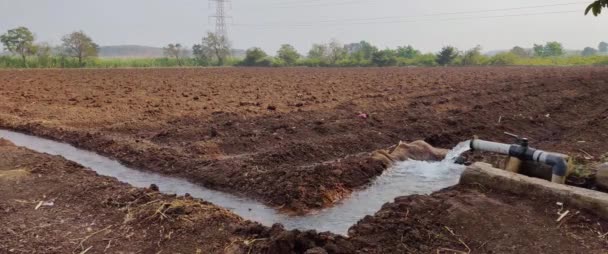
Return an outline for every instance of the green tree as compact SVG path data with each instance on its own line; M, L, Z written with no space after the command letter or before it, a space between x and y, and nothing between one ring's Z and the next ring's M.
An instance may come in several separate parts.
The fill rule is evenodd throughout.
M561 43L557 42L549 42L547 43L546 43L544 51L545 56L555 57L556 56L561 56L565 54L564 49Z
M529 57L530 55L530 54L529 50L523 49L525 48L518 46L516 46L510 50L510 54L511 53L520 57Z
M553 57L560 56L564 55L564 50L562 44L558 42L547 42L544 46L540 44L534 44L533 51L534 49L534 55L538 57Z
M394 50L388 49L384 49L386 50L381 50L374 53L373 52L372 59L372 63L377 66L381 67L388 66L392 66L396 64L397 62L396 56L396 52Z
M229 42L226 37L222 36L218 36L214 33L208 32L206 37L202 38L202 44L196 47L200 49L200 52L204 52L213 58L217 59L217 64L220 66L224 65L226 58L230 55L231 51L231 47Z
M169 44L165 47L163 49L164 55L171 58L175 58L179 66L182 66L181 59L185 53L180 43L175 43L177 44Z
M331 64L336 64L339 60L344 59L347 55L347 51L343 44L342 44L336 40L333 40L329 43L328 48L328 59Z
M91 38L82 31L77 31L63 37L62 40L63 44L62 45L67 55L77 58L79 66L83 66L83 61L87 58L92 57L96 57L98 53L99 47Z
M374 54L374 53L378 52L378 48L370 43L366 41L362 41L358 44L360 44L360 50L356 53L360 54L360 59L365 60L371 60Z
M492 65L498 65L503 66L508 65L512 65L516 64L518 57L517 55L511 52L505 52L497 54L496 55L490 58L489 63Z
M67 53L64 47L62 46L55 46L52 51L56 52L55 54L58 56L59 60L59 66L62 68L66 67L68 63L67 59L68 57Z
M585 15L588 15L589 12L592 12L594 16L599 16L597 15L601 14L603 8L608 8L608 0L598 0L596 1L595 1L588 6L585 11Z
M482 47L479 45L471 49L466 51L462 59L462 65L482 65L484 62L484 57L481 53Z
M210 64L211 60L213 57L213 53L210 48L206 47L201 44L194 44L192 48L192 53L195 60L198 64L199 65L203 66L207 66Z
M311 48L308 53L308 58L315 59L319 59L319 60L323 59L327 56L328 52L328 49L326 45L322 44L313 44Z
M397 56L400 57L410 59L416 58L418 56L422 53L411 46L409 45L404 47L400 46L397 49Z
M378 48L366 41L361 41L357 43L352 43L344 46L345 49L347 54L350 54L350 57L355 60L359 62L366 61L371 61L374 53L378 52Z
M270 66L271 62L267 57L268 57L266 53L260 48L256 47L249 49L246 52L246 56L241 63L241 65L248 66Z
M288 66L295 66L298 60L301 56L300 55L294 47L288 44L283 44L277 52L277 57L281 60L282 60L284 64Z
M442 65L442 66L452 64L459 54L457 49L455 47L449 46L445 46L447 47L443 47L441 51L436 55L436 60L437 64Z
M36 54L38 62L40 67L49 67L49 63L51 59L52 51L52 50L51 46L47 43L41 43L36 45L35 44L36 50Z
M35 53L34 39L34 35L28 28L24 27L18 27L10 30L6 33L0 36L0 40L4 46L6 50L14 54L17 54L21 56L23 62L23 66L26 66L27 62L26 60L27 56Z
M586 47L581 53L582 56L590 56L597 55L598 51L597 49L590 47Z
M606 42L600 42L598 46L598 48L599 52L604 53L608 53L608 43Z
M544 53L545 47L543 45L539 44L534 44L533 47L534 55L538 57L542 57L546 54Z
M435 66L437 63L437 56L436 54L429 53L425 54L422 54L418 56L411 60L413 61L412 64L416 66Z

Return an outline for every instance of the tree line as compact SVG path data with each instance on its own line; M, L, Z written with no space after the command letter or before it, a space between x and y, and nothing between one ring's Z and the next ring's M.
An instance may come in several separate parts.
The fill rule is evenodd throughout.
M581 57L588 57L604 55L608 55L608 43L602 41L597 48L588 47L580 52L570 56L566 56L566 52L562 44L558 42L548 42L544 44L535 44L529 49L517 46L508 51L498 53L492 56L484 55L481 46L462 51L452 46L446 46L436 53L423 53L409 45L390 49L379 49L368 42L362 41L357 43L343 44L333 41L327 44L314 44L306 56L300 55L290 44L282 45L275 57L269 56L260 48L253 48L248 50L245 58L240 64L246 66L295 66L299 65L310 66L375 66L379 67L390 66L446 66L453 65L457 66L494 65L515 65L519 64L530 65L542 65L542 63L556 64L563 63L568 64L568 60L579 60L573 63L581 63ZM582 63L608 64L608 57L590 58Z
M58 56L61 62L61 67L64 67L68 57L74 58L78 66L83 66L86 59L92 57L96 57L98 53L99 47L88 35L81 31L76 31L66 35L61 39L62 43L60 46L53 48L47 43L36 43L33 33L27 27L20 27L9 30L4 34L0 35L0 41L3 45L4 49L21 58L22 63L22 67L28 67L27 57L35 56L39 62L46 66L53 56Z
M37 43L33 34L27 27L17 27L0 36L0 41L13 56L0 56L0 67L160 67L183 66L257 66L261 67L306 66L314 67L419 66L470 66L493 65L579 65L608 64L608 42L601 42L596 48L588 47L575 54L566 55L563 45L558 42L548 42L544 44L535 44L528 48L517 46L508 51L501 52L494 55L483 55L481 45L464 51L448 45L435 53L424 53L409 45L392 48L380 49L366 41L344 44L334 40L327 43L314 43L306 54L301 54L292 45L283 44L273 57L257 47L247 49L244 59L237 59L231 56L231 44L224 36L218 36L213 33L207 33L200 42L189 49L178 43L171 43L163 48L165 58L147 59L98 59L99 47L88 35L80 30L63 36L61 45L54 47L44 43Z

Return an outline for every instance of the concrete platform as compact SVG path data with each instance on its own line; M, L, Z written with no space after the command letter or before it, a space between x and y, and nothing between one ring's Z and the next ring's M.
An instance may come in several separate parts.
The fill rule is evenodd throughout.
M555 198L560 202L586 210L603 218L608 220L608 193L607 193L576 187L553 183L545 180L514 173L495 168L491 165L486 163L475 163L467 168L461 177L460 184L469 185L481 185L487 188L500 190L522 195L533 195L539 197L544 197Z

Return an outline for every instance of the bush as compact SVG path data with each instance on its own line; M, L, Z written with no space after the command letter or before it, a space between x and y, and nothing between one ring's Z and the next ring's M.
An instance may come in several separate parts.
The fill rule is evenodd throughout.
M504 52L506 53L500 53L490 58L489 63L491 65L507 66L508 65L515 65L519 57L513 53L509 52Z
M396 54L393 50L387 49L379 51L373 53L372 56L372 63L376 66L382 67L387 66L393 66L397 64Z
M280 59L282 64L279 66L291 66L295 65L300 57L301 57L294 47L288 44L285 44L281 46L281 47L277 52L277 59Z
M106 58L91 58L84 61L83 66L79 65L76 59L68 57L52 56L41 59L35 56L26 57L26 65L24 65L21 58L14 56L0 56L0 68L47 68L142 68L165 67L180 67L175 58L136 58L132 59ZM474 61L468 60L464 57L458 57L453 60L452 64L473 65L487 65L506 66L513 65L536 66L577 66L608 65L608 56L604 55L587 56L551 57L521 57L509 52L504 52L491 57L481 56ZM389 55L377 54L374 63L369 60L350 57L338 60L335 64L329 64L325 59L300 59L294 64L298 66L321 67L337 66L342 67L392 66L437 66L435 54L427 54L419 55L413 58L393 57ZM266 56L247 60L253 64L248 66L278 67L287 66L283 60ZM209 62L202 62L194 58L185 58L180 60L183 66L206 66L216 64ZM236 58L227 58L224 62L224 66L233 66L244 65L245 60Z
M360 60L350 57L342 59L341 59L336 62L336 66L345 67L359 67L372 66L371 61L363 59Z
M480 46L478 46L470 50L467 50L461 58L460 60L460 64L463 65L470 66L483 65L487 64L488 60L488 58L484 55L482 55Z
M433 54L421 54L423 55L418 55L413 58L400 58L402 57L397 58L397 65L400 66L435 66L437 65L436 60L436 56Z
M329 64L326 60L317 58L307 58L298 62L298 65L302 66L313 67L328 67L329 65Z
M239 65L246 66L254 66L267 67L271 66L273 62L272 61L264 51L260 48L255 47L257 48L252 48L246 51L246 55L245 59L243 59Z
M446 46L441 49L441 51L436 54L436 61L438 65L449 65L453 63L459 55L458 49L454 47L450 46Z

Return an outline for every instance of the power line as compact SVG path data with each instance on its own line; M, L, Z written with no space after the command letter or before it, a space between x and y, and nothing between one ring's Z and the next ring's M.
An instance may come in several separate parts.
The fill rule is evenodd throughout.
M266 8L291 8L312 7L334 6L355 4L368 2L370 1L364 0L343 0L339 2L328 2L325 0L311 0L306 2L294 1L288 1L265 3L256 3L256 6L262 6Z
M495 9L490 9L469 11L449 12L435 13L419 15L411 16L397 16L377 17L373 18L351 19L337 19L332 21L346 21L353 20L357 21L362 20L380 20L384 19L407 18L427 17L438 16L450 15L469 14L481 13L490 12L496 12L517 10L532 9L551 7L574 5L582 4L588 2L569 2L571 3L553 4L537 5L529 6L515 7ZM328 20L329 22L333 20Z
M331 3L320 3L316 4L312 3L304 4L296 4L292 5L286 4L279 4L273 7L278 8L294 8L311 7L315 7L334 6L347 5L363 3L368 1L362 0L350 0L348 1L337 2Z
M336 19L313 21L300 22L297 24L308 24L327 23L331 23L353 21L370 21L374 20L397 19L419 18L423 17L444 16L450 15L469 14L491 12L495 12L508 11L530 9L535 9L542 8L563 6L576 5L581 4L587 2L569 2L571 3L551 4L527 6L505 8L495 9L490 9L469 11L449 12L435 13L419 15L403 16L387 16L383 17L363 18ZM284 21L279 22L273 22L261 23L258 25L275 25L273 24L285 25Z
M295 1L281 1L265 2L257 3L262 5L267 4L304 4L312 2L325 2L328 0L307 0L303 1L297 0L293 0Z
M346 5L366 3L372 3L376 4L377 2L373 1L363 0L343 0L339 2L329 2L321 0L311 0L304 2L294 1L284 2L286 1L266 3L266 6L264 3L256 4L256 6L260 6L266 8L290 8L313 7L333 6ZM552 4L540 5L537 7L556 6L564 5L581 4L585 4L589 1L581 1L579 2L568 3L560 4ZM516 8L495 9L498 10L514 10L521 9L521 7L514 7ZM467 11L462 11L464 12L444 13L442 14L450 14L471 13ZM313 3L318 1L323 3ZM484 10L487 11L495 11L493 10ZM527 6L522 8L528 8Z
M387 21L371 22L345 23L341 24L339 23L329 24L325 25L368 25L381 24L404 23L412 23L429 21L434 22L463 20L480 19L496 18L511 17L534 16L550 15L554 14L577 13L581 13L581 11L556 11L552 12L548 12L526 13L516 14L498 15L488 16L466 17L459 17L443 19L410 20ZM313 24L298 24L292 25L286 24L282 24L282 26L292 28L318 28ZM244 24L234 24L235 26L246 27L263 27L270 28L271 26L266 25Z

